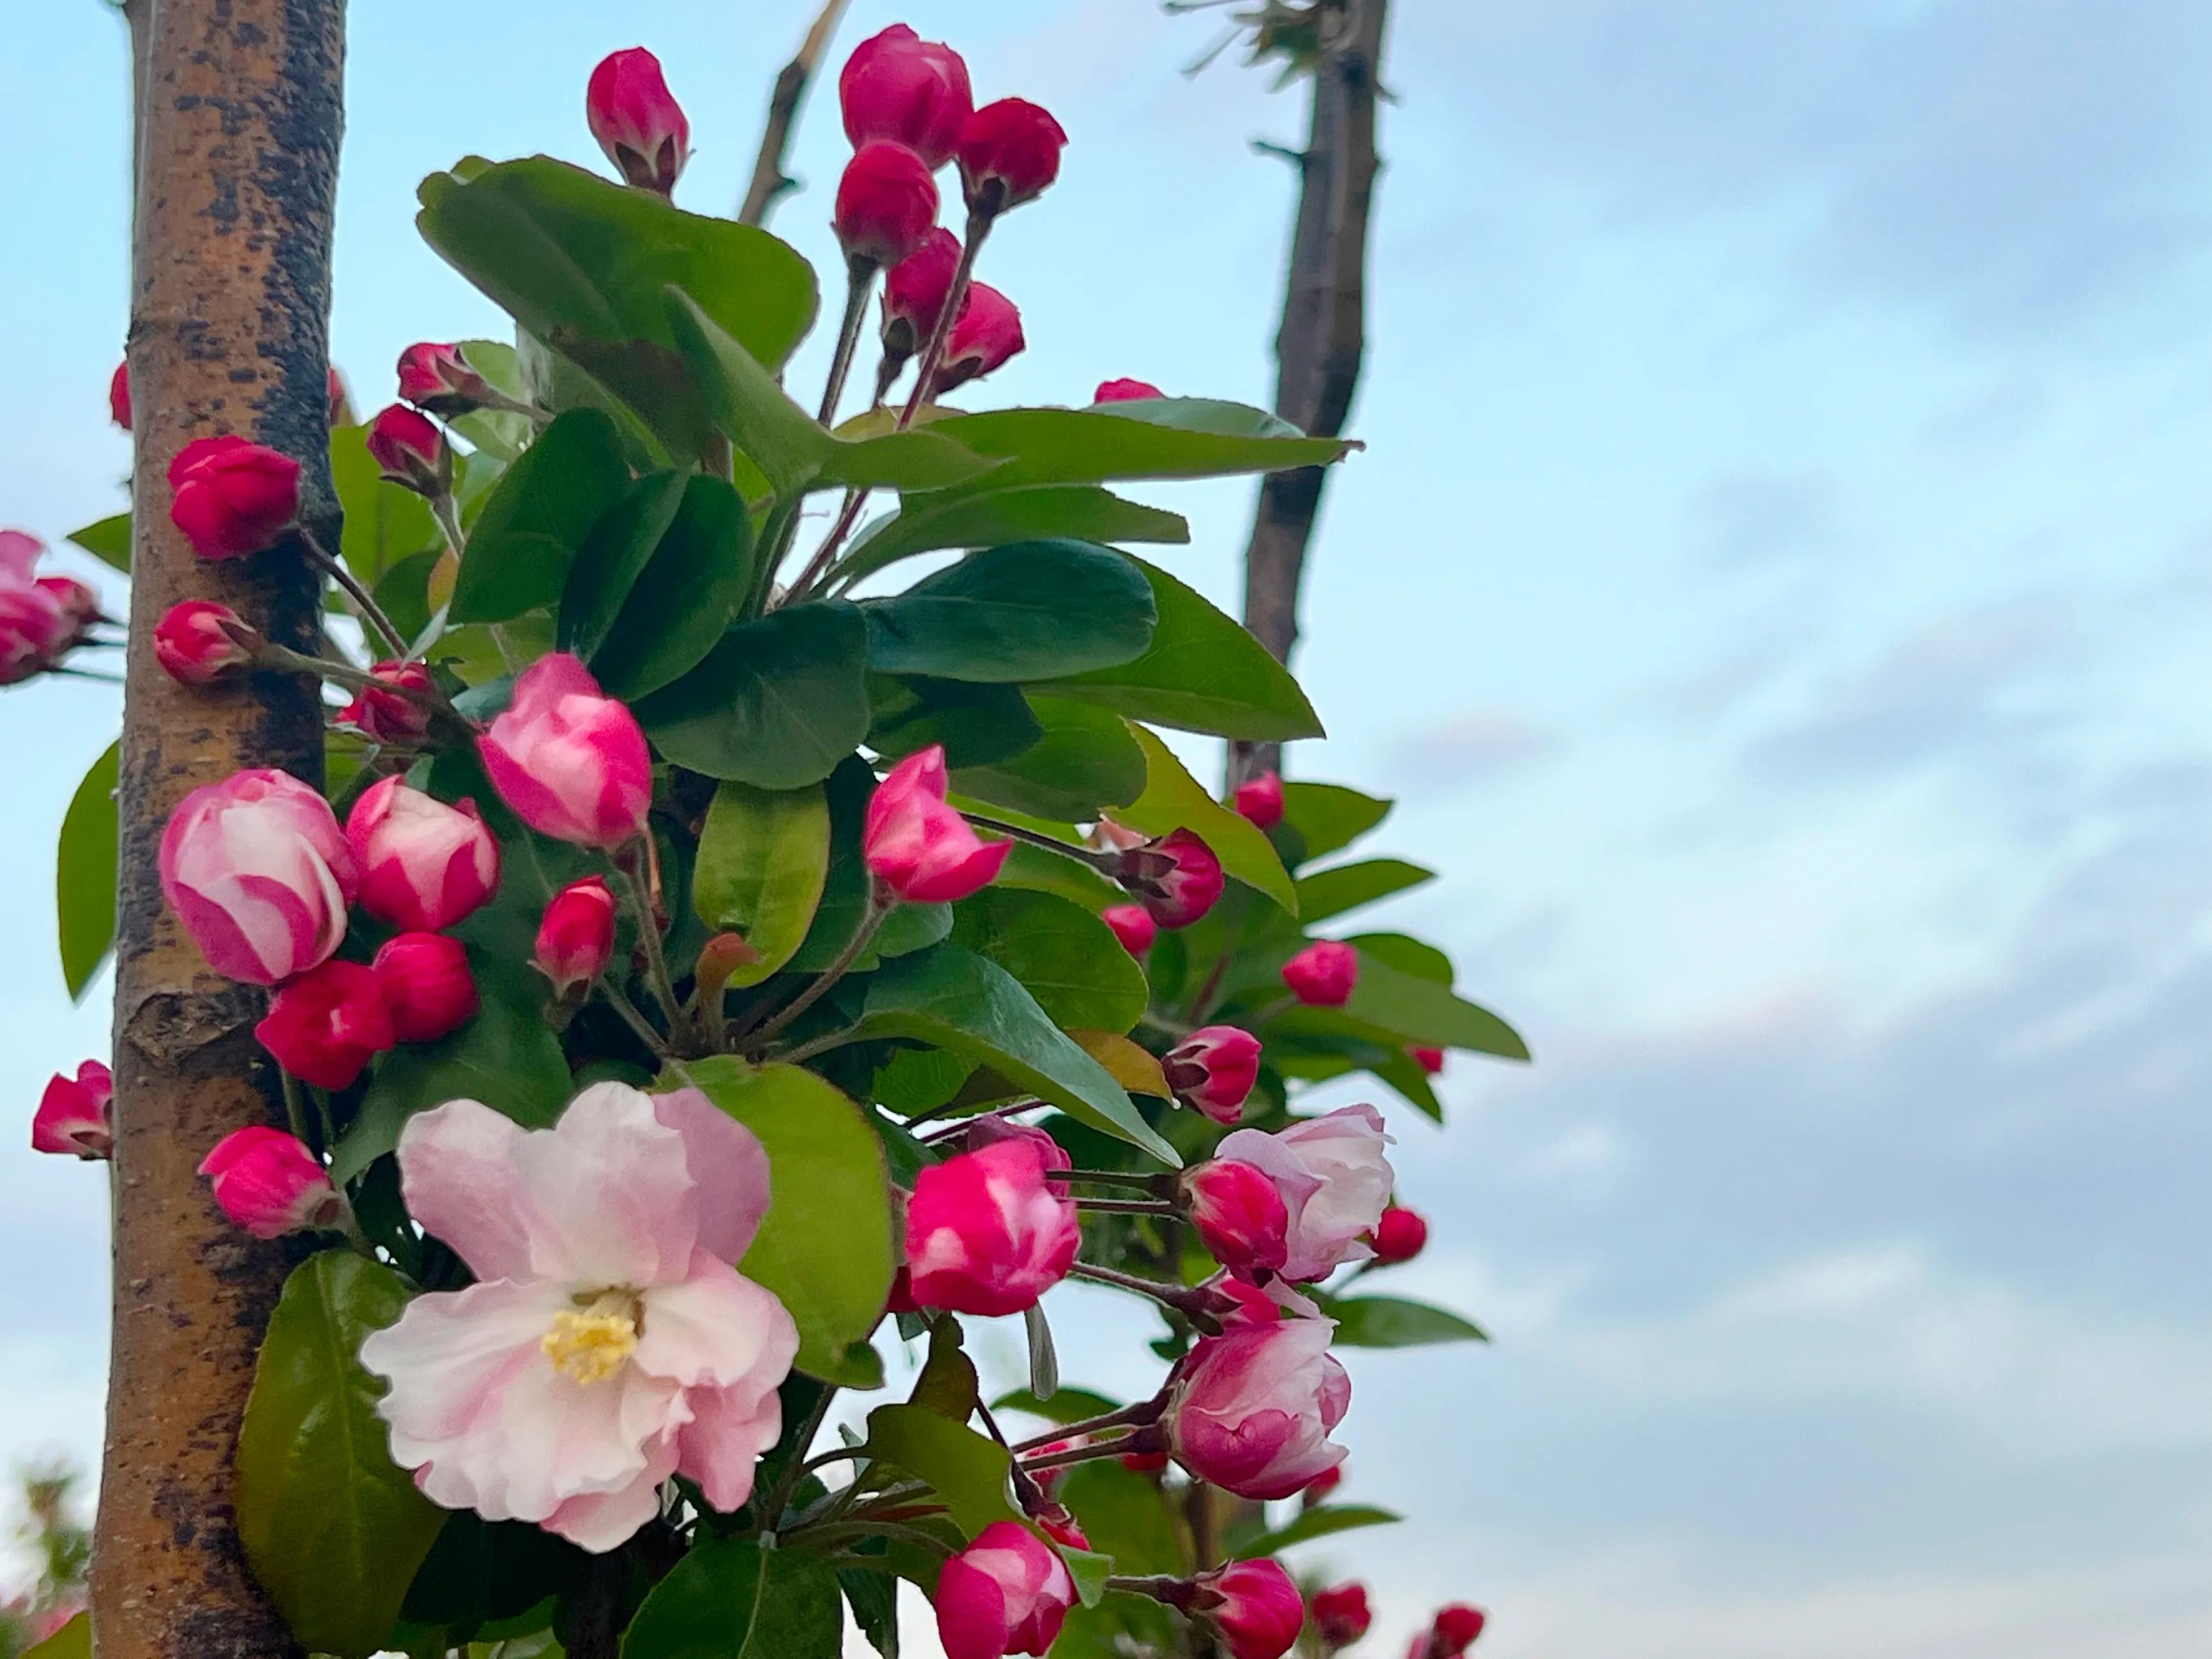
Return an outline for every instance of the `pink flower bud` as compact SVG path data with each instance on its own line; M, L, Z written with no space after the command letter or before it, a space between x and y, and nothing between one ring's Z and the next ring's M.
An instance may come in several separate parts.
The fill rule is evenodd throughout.
M1425 1074L1432 1076L1440 1074L1445 1068L1446 1058L1445 1050L1438 1047L1417 1046L1408 1048L1407 1054L1421 1068Z
M362 794L349 816L345 834L361 869L359 902L370 914L403 930L435 932L453 926L489 901L499 886L499 847L471 800L452 806L409 786L397 775L381 779Z
M376 462L384 478L432 499L449 492L453 474L453 454L443 433L427 416L404 404L393 404L382 410L370 421L365 441L369 456Z
M89 1161L109 1158L113 1145L112 1102L113 1085L110 1068L95 1060L82 1062L74 1077L57 1073L47 1084L33 1121L31 1143L34 1152L68 1154Z
M1018 1123L999 1116L981 1116L972 1121L965 1137L965 1149L972 1152L993 1145L1012 1142L1026 1145L1036 1151L1048 1175L1072 1169L1073 1162L1069 1154L1052 1135L1042 1127ZM1066 1192L1066 1182L1052 1182L1054 1191Z
M896 266L922 248L934 226L939 196L927 166L914 150L889 139L875 139L863 145L845 167L836 194L832 226L848 260L863 261L878 267Z
M356 963L333 959L289 982L272 999L269 1012L255 1027L256 1036L286 1071L302 1080L325 1090L342 1090L356 1081L373 1054L392 1048L397 1038L380 976L372 969Z
M1281 1659L1295 1642L1305 1622L1305 1606L1297 1584L1277 1559L1239 1560L1197 1576L1188 1606L1191 1614L1212 1630L1233 1659Z
M230 434L193 440L180 450L167 469L172 495L170 518L202 559L227 559L256 552L272 545L295 520L299 506L299 462L272 449Z
M1234 1272L1259 1276L1281 1268L1287 1259L1289 1213L1276 1184L1261 1169L1233 1160L1218 1159L1199 1164L1185 1173L1181 1182L1183 1206L1202 1242L1218 1261Z
M332 1229L343 1226L349 1208L315 1155L295 1137L273 1127L251 1127L234 1131L216 1144L198 1167L198 1173L210 1178L216 1203L234 1223L264 1241L295 1231Z
M1139 1474L1156 1474L1164 1469L1169 1460L1165 1450L1124 1453L1118 1460L1124 1468Z
M428 1042L451 1033L474 1018L481 1006L464 945L458 940L436 933L412 932L400 933L378 950L373 967L380 982L394 1036L401 1042Z
M1267 1173L1282 1194L1289 1216L1289 1257L1279 1271L1296 1284L1315 1281L1346 1262L1369 1259L1374 1253L1367 1241L1382 1219L1395 1176L1383 1149L1390 1143L1380 1114L1370 1105L1355 1105L1295 1123L1277 1133L1242 1128L1224 1138L1216 1150L1218 1158L1239 1160Z
M465 353L457 344L425 342L411 345L401 354L397 368L399 396L406 402L429 413L451 417L469 412L494 401L494 389L469 363Z
M1325 1471L1307 1484L1300 1494L1301 1503L1307 1506L1318 1505L1340 1486L1345 1477L1346 1465L1340 1465Z
M1429 1229L1425 1218L1413 1211L1395 1206L1385 1210L1375 1229L1373 1237L1374 1260L1384 1265L1398 1265L1418 1256L1426 1245Z
M1144 908L1136 904L1119 904L1107 907L1100 916L1130 955L1140 957L1150 949L1157 937L1158 925Z
M236 981L275 986L329 959L343 939L357 883L357 862L328 804L319 793L281 770L250 769L190 793L173 813L161 840L159 866L164 892L184 927L215 971Z
M666 196L672 191L689 157L689 127L686 117L668 90L659 60L646 48L635 47L612 52L596 67L587 84L586 112L588 127L603 150L629 185Z
M1486 1627L1486 1615L1483 1610L1467 1604L1451 1604L1438 1611L1425 1638L1416 1638L1415 1644L1431 1659L1460 1659Z
M512 702L478 741L486 771L501 799L533 830L559 840L611 851L635 838L645 828L652 796L651 762L644 735L628 707L605 696L584 665L572 655L556 653L540 659L517 679Z
M970 113L961 131L957 155L970 211L993 216L1036 198L1056 179L1067 134L1046 110L1027 100L1009 97L985 106Z
M1279 774L1271 770L1263 772L1239 785L1233 793L1233 810L1262 830L1272 829L1281 822L1285 813L1285 799L1282 781Z
M990 1316L1023 1311L1065 1276L1081 1243L1076 1206L1051 1189L1044 1160L1034 1145L1010 1140L959 1154L919 1172L906 1216L906 1253L912 1293L918 1304Z
M1094 392L1093 405L1116 402L1155 399L1165 395L1159 388L1148 382L1131 378L1121 378L1101 381Z
M963 250L952 232L941 227L930 231L917 250L890 270L881 302L881 336L889 374L895 374L898 367L921 348L933 332L947 301Z
M1161 1065L1176 1100L1219 1123L1234 1126L1241 1118L1242 1109L1256 1082L1262 1045L1252 1034L1231 1025L1210 1025L1198 1030L1164 1056Z
M892 140L918 153L933 172L952 158L973 105L968 70L958 54L943 43L921 41L909 26L896 23L858 46L840 74L839 94L845 132L856 149L872 140Z
M984 843L960 814L945 804L948 781L942 745L932 745L897 763L878 784L866 809L861 848L866 866L894 896L910 902L947 902L968 896L994 880L1011 850L1011 842Z
M1220 898L1226 882L1218 858L1201 838L1188 829L1178 829L1164 837L1132 848L1122 854L1115 871L1116 878L1129 890L1158 925L1171 929L1187 927L1203 918Z
M1165 1421L1173 1455L1191 1474L1246 1498L1271 1499L1289 1497L1346 1455L1327 1437L1348 1409L1351 1384L1343 1369L1327 1351L1335 1324L1323 1319L1296 1319L1228 1331L1200 1340L1180 1364L1173 1383Z
M419 696L431 692L433 683L428 665L421 661L379 660L370 670L371 679L378 683L359 689L353 699L335 715L336 723L354 728L374 742L392 745L409 745L419 741L428 729L432 710Z
M112 376L108 391L109 408L112 423L126 433L132 431L132 406L128 359L118 364Z
M97 598L82 583L68 578L35 576L35 566L45 552L44 544L24 532L0 531L0 685L15 684L53 666L64 653L81 642L87 626L100 615Z
M1337 941L1316 941L1292 957L1281 970L1281 980L1303 1005L1340 1008L1348 1001L1355 988L1358 973L1358 961L1354 947Z
M262 636L228 606L209 600L185 600L172 607L155 625L152 638L155 658L166 672L181 683L196 685L208 684L251 667L264 641Z
M1371 1613L1366 1588L1358 1583L1347 1583L1316 1591L1310 1602L1310 1618L1317 1635L1325 1645L1333 1649L1349 1645L1363 1638L1371 1625Z
M1025 347L1019 312L1007 296L987 284L969 283L959 316L948 333L940 366L933 379L932 398L995 371Z
M564 997L595 979L607 966L613 954L617 901L605 879L592 875L560 890L548 904L536 937L533 964L550 980L556 994Z
M940 1642L947 1659L1000 1659L1009 1654L1045 1655L1057 1637L1066 1615L1076 1598L1073 1579L1058 1553L1027 1528L1012 1521L998 1521L985 1526L969 1547L945 1563L939 1574L934 1600Z
M1056 1511L1041 1514L1035 1517L1036 1525L1049 1537L1058 1543L1069 1548L1087 1552L1091 1549L1090 1542L1073 1515L1061 1506Z

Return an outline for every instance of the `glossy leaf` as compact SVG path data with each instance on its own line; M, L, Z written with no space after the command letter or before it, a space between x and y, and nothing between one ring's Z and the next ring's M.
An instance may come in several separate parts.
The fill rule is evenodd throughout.
M127 574L131 568L131 515L127 512L104 518L68 534L67 540L112 568Z
M1143 971L1097 915L1072 901L1042 892L989 887L955 906L952 941L996 963L1020 981L1050 1019L1061 1029L1091 1028L1117 1033L1127 1032L1146 1011L1149 994Z
M1128 1036L1108 1030L1070 1028L1067 1034L1131 1094L1142 1094L1165 1100L1172 1097L1159 1060Z
M1379 859L1339 866L1297 879L1300 920L1310 926L1436 879L1434 871L1396 859Z
M1048 1401L1040 1399L1028 1389L1016 1389L1002 1395L990 1402L994 1412L1017 1411L1036 1415L1056 1425L1071 1424L1119 1410L1125 1402L1082 1389L1061 1388Z
M508 469L482 508L470 535L447 614L453 623L501 622L557 602L577 552L599 521L622 500L630 483L629 468L616 425L604 412L577 409L556 417Z
M1531 1056L1522 1037L1497 1014L1455 995L1449 987L1397 969L1362 951L1358 981L1345 1012L1412 1042L1469 1050L1524 1062Z
M605 638L616 617L686 499L686 472L663 470L635 480L616 505L600 517L578 549L562 589L555 639L559 648L588 660Z
M59 953L65 982L72 1000L81 998L112 950L116 926L118 844L118 809L116 799L119 772L119 744L111 744L80 781L65 814L57 848L57 911Z
M1395 1523L1403 1518L1395 1512L1372 1505L1320 1505L1305 1509L1285 1526L1260 1534L1244 1542L1235 1553L1239 1559L1252 1559L1273 1555L1296 1544L1355 1529Z
M711 776L773 789L799 788L825 779L865 737L871 720L866 684L867 633L857 609L841 601L792 605L730 630L695 670L641 702L635 711L656 744L674 763Z
M1188 544L1188 522L1177 514L1125 500L1095 486L1034 485L985 493L950 492L943 500L927 495L908 498L897 513L876 520L860 532L840 565L842 577L855 581L908 556L931 550L981 549L1052 536L1070 537L1095 544Z
M410 1296L404 1283L388 1268L343 1249L318 1253L293 1271L271 1318L240 1429L236 1456L238 1529L255 1578L275 1601L301 1644L313 1651L360 1659L384 1646L411 1580L446 1519L390 1457L386 1427L374 1410L383 1386L361 1368L356 1354L364 1338L397 1321Z
M830 863L820 903L808 936L787 967L801 971L819 971L836 959L854 935L866 906L870 879L862 863L860 842L866 805L878 781L872 768L857 756L848 756L824 785L830 817ZM951 926L950 905L902 904L893 911L854 967L861 973L872 970L884 960L921 950L945 939Z
M1321 1299L1324 1313L1339 1322L1334 1340L1340 1346L1385 1348L1425 1346L1447 1342L1489 1340L1487 1334L1472 1322L1446 1310L1402 1298L1378 1296L1359 1296Z
M1157 837L1186 827L1202 838L1218 857L1227 874L1267 895L1285 910L1296 915L1297 902L1291 881L1267 837L1241 816L1219 804L1192 775L1161 738L1143 726L1130 727L1146 755L1149 781L1139 800L1114 812L1115 821Z
M425 550L402 558L387 568L374 589L374 598L404 639L413 641L422 635L429 626L435 608L428 601L429 578L443 555L442 550Z
M1184 1568L1176 1525L1157 1480L1122 1466L1117 1458L1081 1463L1068 1472L1059 1495L1077 1517L1094 1550L1114 1559L1116 1571L1124 1574L1180 1573Z
M900 1659L900 1637L896 1577L889 1572L842 1566L836 1572L855 1624L882 1659Z
M739 933L761 958L738 969L728 982L738 988L758 984L782 968L805 939L821 899L830 860L830 828L826 797L819 784L793 791L767 791L726 781L718 789L702 831L693 885L693 906L709 929Z
M1026 703L1040 733L1036 742L1012 757L988 766L961 766L954 774L951 785L963 794L1020 812L1070 822L1088 822L1098 817L1103 808L1124 806L1141 796L1149 776L1146 756L1121 717L1110 710L1032 692Z
M1344 441L1283 435L1280 421L1263 411L1217 404L1213 430L1176 428L1105 410L1038 408L952 416L933 422L930 429L957 441L980 455L1007 458L1006 465L988 477L994 490L1031 484L1096 484L1118 480L1192 478L1267 472L1333 462L1352 447Z
M867 744L885 759L898 759L934 744L945 747L947 767L960 769L1001 764L1032 748L1044 736L1044 728L1019 690L1012 684L980 684L920 677L900 677L871 674L869 683L872 714Z
M1395 803L1337 785L1291 781L1285 783L1285 826L1296 834L1301 847L1298 862L1317 859L1344 848L1379 825L1390 811Z
M346 568L373 590L395 564L416 553L444 548L445 543L425 497L383 478L380 467L366 449L367 426L334 428L329 437L329 456L333 487L343 515L339 555Z
M728 482L704 474L692 474L684 482L678 509L622 599L618 611L590 657L591 665L609 695L634 700L672 682L694 668L712 651L742 610L755 575L752 523L743 500Z
M948 566L890 599L866 601L871 665L883 672L935 676L963 681L1010 683L1129 661L1146 649L1157 619L1149 585L1125 556L1076 541L1021 542L986 550Z
M1346 936L1343 942L1352 945L1367 957L1399 971L1449 988L1455 982L1455 971L1449 955L1435 945L1401 933L1364 933Z
M842 1650L843 1606L837 1573L823 1557L800 1550L763 1548L748 1538L710 1538L690 1551L647 1595L622 1639L622 1659L827 1659Z
M1026 1520L1012 1501L1010 1486L1011 1457L1005 1448L986 1436L919 1405L903 1404L879 1407L869 1415L867 1447L872 1459L894 1466L928 1483L946 1503L960 1528L969 1538L994 1522Z

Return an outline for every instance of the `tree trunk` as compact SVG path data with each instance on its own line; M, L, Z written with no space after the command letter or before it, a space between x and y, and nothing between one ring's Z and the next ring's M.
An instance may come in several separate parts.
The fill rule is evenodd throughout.
M167 466L191 438L237 432L301 459L307 509L334 546L335 516L327 468L327 325L332 208L340 130L343 0L135 0L129 10L140 94L129 355L135 416L133 580L120 784L121 819L115 1013L114 1290L107 1425L92 1576L94 1637L101 1659L252 1659L295 1651L289 1632L246 1575L234 1522L232 1454L260 1339L288 1266L284 1246L255 1242L222 1217L194 1167L217 1139L241 1126L283 1121L276 1075L252 1035L264 994L213 975L163 903L156 865L160 833L183 794L245 767L280 767L312 781L321 778L322 721L314 684L283 675L189 690L161 673L149 651L152 625L176 601L202 596L225 602L276 641L310 650L319 634L319 583L289 544L247 559L201 563L167 520Z
M1389 0L1318 0L1322 57L1314 70L1309 137L1297 163L1302 178L1281 320L1276 341L1278 369L1274 412L1311 435L1340 436L1357 388L1364 351L1364 276L1372 189L1378 166L1375 130L1380 64ZM1245 624L1279 659L1287 662L1298 635L1297 614L1303 571L1329 471L1316 466L1273 475L1263 480L1245 562ZM1282 765L1279 744L1238 744L1231 756L1231 782Z

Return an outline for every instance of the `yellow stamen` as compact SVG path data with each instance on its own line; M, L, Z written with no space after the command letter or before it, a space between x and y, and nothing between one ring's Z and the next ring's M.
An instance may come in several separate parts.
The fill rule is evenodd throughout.
M607 1291L591 1300L582 1311L563 1311L556 1315L552 1326L541 1339L540 1347L558 1371L585 1385L607 1381L619 1372L638 1347L635 1299L625 1292Z

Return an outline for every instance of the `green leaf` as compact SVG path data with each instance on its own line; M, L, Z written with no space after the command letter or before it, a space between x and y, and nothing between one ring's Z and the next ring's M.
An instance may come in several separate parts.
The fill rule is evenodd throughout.
M1297 1007L1269 1022L1267 1033L1270 1062L1286 1077L1320 1082L1364 1069L1437 1122L1443 1121L1444 1112L1426 1072L1409 1055L1403 1038L1334 1009Z
M598 410L579 409L557 416L507 471L483 507L469 536L448 615L453 623L502 622L557 601L576 554L599 520L623 498L631 477L615 422Z
M366 447L368 429L365 425L334 428L330 434L329 452L333 485L343 517L339 554L347 568L374 591L394 565L416 554L443 549L445 543L425 497L386 480Z
M857 608L840 601L791 605L729 630L700 665L686 676L639 702L635 713L666 757L696 772L772 789L799 788L823 780L865 738L871 720L866 682L867 631Z
M1003 684L980 684L921 677L894 677L872 673L868 678L872 716L867 744L885 759L899 759L934 744L945 747L946 764L954 769L995 765L1027 751L1044 735L1043 727L1018 687Z
M65 983L72 1000L81 998L106 958L113 942L116 921L118 845L118 809L116 797L119 772L119 744L111 744L88 771L76 790L64 819L57 849L57 911L59 951Z
M1494 1012L1456 997L1449 987L1392 966L1362 950L1358 980L1345 1012L1414 1043L1465 1049L1526 1062L1531 1053L1520 1036Z
M1080 1463L1068 1472L1059 1496L1075 1515L1093 1549L1113 1559L1117 1571L1126 1574L1181 1573L1184 1568L1178 1530L1157 1480L1127 1468L1115 1458Z
M898 1580L889 1572L844 1566L836 1572L856 1626L883 1659L899 1659L900 1649L896 1589Z
M957 441L980 455L1007 458L1006 464L987 478L992 490L1035 484L1097 484L1117 480L1194 478L1273 471L1335 461L1352 447L1343 441L1285 435L1278 417L1232 404L1218 404L1212 431L1170 427L1127 414L1050 408L1019 409L950 416L932 423L930 430ZM1190 407L1199 400L1173 400Z
M1152 636L1156 618L1150 586L1125 555L1072 540L1024 542L987 550L938 571L893 599L866 601L871 665L882 672L935 676L964 681L1010 683L1126 662L1143 653Z
M1243 817L1224 806L1195 781L1163 740L1143 726L1130 727L1148 758L1148 781L1139 800L1113 813L1116 821L1154 837L1186 827L1203 839L1220 860L1225 873L1266 894L1294 915L1297 903L1291 879L1267 837Z
M738 989L762 982L784 967L805 939L820 903L830 860L830 824L825 794L819 784L793 791L767 791L726 781L719 787L701 834L693 892L694 907L708 928L739 933L761 958L738 969L728 982Z
M24 1651L21 1659L92 1659L92 1637L89 1613L80 1612L73 1615L53 1634Z
M557 647L588 659L598 648L686 498L687 472L663 470L637 479L617 504L599 519L578 550L562 590L556 636Z
M1298 862L1309 861L1340 849L1376 828L1388 815L1395 803L1337 785L1292 781L1285 783L1285 825L1296 833L1303 849Z
M994 885L1057 893L1097 913L1112 905L1128 902L1128 893L1083 863L1025 842L1015 842Z
M315 1254L291 1273L268 1328L240 1430L236 1456L238 1527L254 1577L276 1602L297 1640L312 1651L361 1659L383 1647L414 1575L446 1518L390 1459L386 1427L374 1413L381 1385L360 1367L361 1341L398 1319L410 1296L397 1273L347 1249Z
M653 192L629 189L546 156L489 165L473 162L422 181L418 223L430 246L535 337L576 362L639 413L680 459L697 458L710 444L710 418L677 349L665 294L671 285L684 290L702 313L760 362L780 368L813 321L817 302L813 273L794 250L759 228L684 212Z
M920 1405L899 1404L879 1407L869 1415L867 1449L872 1461L893 1465L928 1483L947 1504L956 1522L969 1538L996 1521L1027 1522L1010 1498L1011 1457L1004 1446L980 1433Z
M1398 1522L1403 1518L1396 1513L1378 1507L1346 1504L1309 1507L1285 1526L1249 1540L1235 1552L1239 1559L1253 1559L1272 1555L1297 1543L1355 1529Z
M1382 1348L1392 1348L1462 1341L1489 1341L1489 1336L1480 1327L1453 1312L1414 1301L1383 1296L1359 1296L1337 1298L1319 1297L1324 1315L1339 1322L1334 1340L1340 1346Z
M799 1066L775 1065L751 1070L731 1056L715 1056L680 1068L715 1105L756 1133L769 1155L771 1170L770 1207L759 1234L739 1265L741 1271L775 1293L791 1313L801 1337L797 1369L830 1381L848 1375L848 1349L866 1337L881 1318L894 1272L889 1188L882 1147L863 1110L822 1078Z
M990 1402L994 1412L1017 1411L1039 1417L1056 1425L1072 1424L1117 1411L1126 1403L1086 1389L1061 1388L1048 1400L1042 1400L1024 1388L1003 1394Z
M128 574L131 568L131 518L128 511L105 518L70 533L66 539L117 570Z
M622 1659L833 1659L842 1649L843 1603L837 1573L824 1558L799 1550L763 1549L750 1539L712 1538L692 1550L647 1594L622 1639Z
M678 510L620 601L620 610L590 655L591 664L609 695L634 700L674 681L699 664L721 639L744 605L755 573L752 523L743 500L731 483L707 474L694 474L684 482Z
M1370 958L1400 971L1449 988L1454 985L1456 974L1449 955L1437 946L1400 933L1365 933L1346 936L1342 942L1352 945Z
M904 1036L934 1044L992 1067L1024 1090L1054 1104L1091 1126L1135 1145L1169 1165L1180 1164L1173 1148L1149 1127L1121 1086L1070 1037L1055 1026L1027 988L997 963L957 946L945 945L888 963L870 981L860 1036Z
M978 494L950 491L946 497L909 496L896 514L880 518L861 532L839 566L841 577L855 581L908 556L931 550L984 548L1049 537L1066 537L1097 544L1135 543L1182 544L1189 542L1188 522L1180 515L1125 500L1096 486L1034 486Z
M401 558L386 570L374 589L374 598L404 639L414 640L423 634L432 620L433 610L428 597L428 579L442 555L441 550L426 550Z
M1311 926L1435 879L1435 872L1417 865L1395 859L1381 859L1342 865L1297 879L1300 921Z
M995 962L1018 979L1053 1022L1064 1030L1087 1028L1123 1034L1132 1029L1145 1011L1150 996L1143 970L1097 915L1072 901L1043 892L988 887L955 906L952 939L956 944Z
M1293 678L1251 634L1188 586L1143 560L1129 559L1152 586L1158 622L1147 650L1132 661L1042 682L1037 689L1085 700L1155 724L1245 740L1279 741L1325 736L1322 724Z
M1146 756L1121 716L1109 710L1031 692L1027 705L1042 735L1016 757L991 765L957 768L951 785L964 795L1034 816L1072 822L1095 820L1103 808L1126 805L1141 796L1149 776Z

